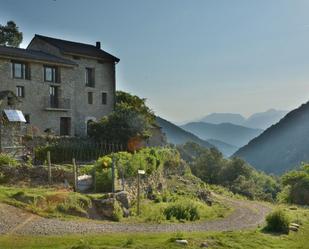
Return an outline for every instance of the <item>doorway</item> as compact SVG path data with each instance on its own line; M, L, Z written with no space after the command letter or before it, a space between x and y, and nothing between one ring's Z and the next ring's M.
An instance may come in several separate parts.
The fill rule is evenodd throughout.
M60 136L69 136L71 132L71 118L67 117L61 117L60 120Z

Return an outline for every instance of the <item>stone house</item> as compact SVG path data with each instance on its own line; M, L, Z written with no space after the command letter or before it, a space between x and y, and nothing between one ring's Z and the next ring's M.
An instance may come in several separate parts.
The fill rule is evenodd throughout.
M25 116L26 121L28 127L32 127L39 135L45 132L51 132L56 135L67 136L85 136L87 133L87 126L90 121L96 121L108 114L113 110L115 101L115 86L116 82L115 67L119 59L101 49L100 41L93 45L63 40L39 35L35 35L26 49L14 48L10 47L0 46L0 92L9 91L15 94L20 102L19 108ZM8 100L7 103L3 103L1 111L4 109L12 109Z

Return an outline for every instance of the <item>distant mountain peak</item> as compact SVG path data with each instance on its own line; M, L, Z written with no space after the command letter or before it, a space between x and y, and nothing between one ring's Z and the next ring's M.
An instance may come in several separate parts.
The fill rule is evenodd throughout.
M261 129L265 129L276 123L283 117L288 113L287 111L274 109L275 108L271 108L267 110L268 111L255 113L250 116L246 119L245 117L240 114L234 113L216 113L218 112L211 113L204 117L193 121L197 122L202 122L214 124L229 123L237 125L245 126L245 127ZM183 124L187 123L191 123L189 122L183 122Z

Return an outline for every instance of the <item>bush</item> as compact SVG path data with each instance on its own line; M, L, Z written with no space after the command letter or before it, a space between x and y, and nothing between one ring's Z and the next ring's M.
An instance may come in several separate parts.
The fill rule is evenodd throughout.
M115 221L120 221L123 217L123 212L121 207L118 202L119 201L115 201L114 204L114 209L112 215L112 220Z
M18 161L8 154L0 153L0 166L4 166L6 165L11 166L15 166L19 165Z
M288 234L289 232L289 223L290 223L289 219L285 213L281 210L277 210L267 215L266 220L267 224L265 228L267 231L272 232L280 233L284 233Z
M166 219L170 220L173 218L177 219L178 220L187 220L194 221L200 219L200 216L199 211L197 206L189 202L180 202L178 203L169 205L164 211L164 216L165 214Z
M111 169L105 169L100 172L96 172L96 190L97 192L101 192L105 193L113 191L112 190L112 174Z

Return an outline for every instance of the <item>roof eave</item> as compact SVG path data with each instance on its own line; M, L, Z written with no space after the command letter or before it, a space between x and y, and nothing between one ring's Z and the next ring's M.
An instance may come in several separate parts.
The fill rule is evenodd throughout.
M64 63L51 61L47 60L33 59L25 57L20 56L16 56L2 55L0 53L0 58L8 59L12 59L21 60L28 62L42 63L42 62L46 64L52 65L56 65L66 67L73 67L78 65L76 64Z

